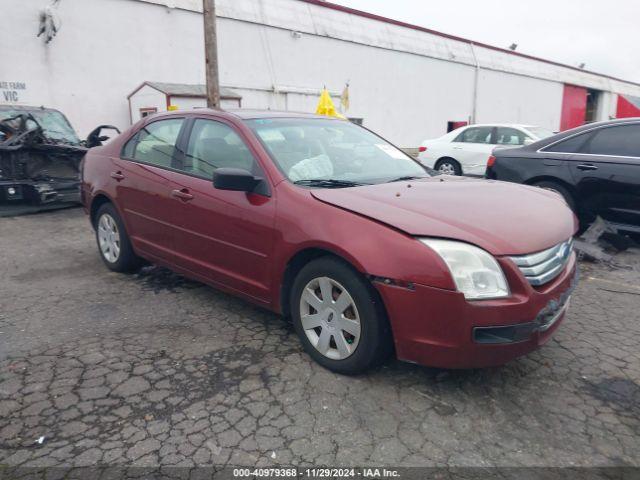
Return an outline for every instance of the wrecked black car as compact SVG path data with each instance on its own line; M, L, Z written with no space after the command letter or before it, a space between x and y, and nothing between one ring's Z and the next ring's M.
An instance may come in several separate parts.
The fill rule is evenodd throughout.
M59 208L80 203L79 186L80 163L88 148L101 144L109 138L101 135L102 129L118 129L112 126L103 125L92 131L86 140L81 141L65 116L58 110L40 107L0 105L0 215L26 213L53 208Z

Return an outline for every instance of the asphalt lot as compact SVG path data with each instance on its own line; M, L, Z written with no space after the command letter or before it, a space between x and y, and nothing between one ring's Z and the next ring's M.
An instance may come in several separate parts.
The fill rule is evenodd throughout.
M112 274L101 264L89 225L80 208L0 220L0 466L138 465L143 466L245 465L542 466L640 466L640 252L619 254L616 259L625 269L582 263L582 281L575 292L567 319L548 345L531 355L500 368L469 371L436 370L393 361L367 375L353 378L335 375L316 365L303 353L290 326L280 318L227 295L153 267L133 275ZM42 445L33 443L44 435Z

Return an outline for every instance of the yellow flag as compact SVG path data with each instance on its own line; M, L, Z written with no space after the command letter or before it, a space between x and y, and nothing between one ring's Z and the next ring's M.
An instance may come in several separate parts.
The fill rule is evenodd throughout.
M316 114L321 115L329 116L343 119L347 119L344 116L337 112L333 102L329 94L328 89L324 88L321 94L316 110Z

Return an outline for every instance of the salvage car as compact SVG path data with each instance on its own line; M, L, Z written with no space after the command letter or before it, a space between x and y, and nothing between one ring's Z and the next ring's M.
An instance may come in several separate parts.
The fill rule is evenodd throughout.
M576 128L520 148L496 149L488 163L486 174L487 178L538 186L557 192L577 214L584 229L599 216L619 231L638 234L640 230L640 117L595 123Z
M474 124L456 129L439 138L424 141L419 148L418 159L421 163L444 174L481 176L485 173L487 161L494 147L499 146L507 146L511 147L529 144L546 137L553 135L552 131L538 126L509 124Z
M537 348L548 340L564 317L576 279L576 260L571 241L577 227L576 218L563 200L551 191L509 183L431 174L428 169L368 129L341 120L307 114L248 111L224 112L205 109L187 112L170 112L143 119L107 145L89 150L83 164L82 199L95 233L99 255L110 270L121 272L136 270L144 259L243 298L290 318L305 349L319 364L337 372L355 375L386 359L393 351L402 360L438 367L463 368L499 365Z
M48 108L7 105L0 105L0 213L27 212L53 207L62 207L79 203L79 165L89 147L101 145L108 137L101 135L102 129L117 129L112 126L101 126L94 130L85 141L81 141L65 116L57 110Z

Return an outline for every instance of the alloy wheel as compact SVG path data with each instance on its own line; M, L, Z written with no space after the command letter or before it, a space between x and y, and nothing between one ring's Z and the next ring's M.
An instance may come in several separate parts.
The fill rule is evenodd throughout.
M115 263L119 259L121 248L121 243L120 234L116 223L112 216L106 213L100 217L98 225L98 236L100 249L103 256L109 263Z
M343 360L355 352L361 337L361 324L358 310L354 300L347 290L338 282L328 277L318 277L309 281L303 290L300 300L300 316L303 329L311 345L324 356L333 360Z
M451 175L455 175L455 169L454 165L448 162L444 162L439 166L438 171L442 173L443 174Z

